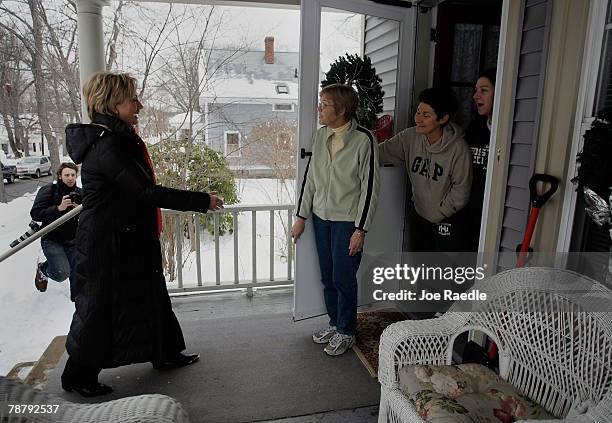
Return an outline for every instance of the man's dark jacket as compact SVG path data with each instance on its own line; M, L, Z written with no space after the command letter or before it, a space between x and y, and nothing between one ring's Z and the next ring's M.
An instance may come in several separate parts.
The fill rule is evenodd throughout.
M66 133L70 156L76 164L82 163L81 176L83 188L83 210L80 217L76 241L77 252L75 273L77 289L74 315L66 345L71 358L81 364L102 368L114 367L131 363L152 361L163 362L167 356L183 350L185 346L181 328L172 310L162 269L162 255L156 227L158 207L185 211L190 210L204 212L208 209L210 197L205 193L183 191L155 185L153 176L134 130L122 121L109 115L95 115L92 124L76 124L67 126Z
M69 187L59 180L55 183L51 183L41 187L36 196L34 203L30 212L31 217L34 221L41 222L43 228L72 210L72 206L63 211L59 211L57 207L62 201L63 196L68 195L72 192L76 192L82 196L82 190L75 185L74 187ZM71 243L74 241L78 223L78 216L76 216L42 237L42 239L48 239L54 241L63 245Z

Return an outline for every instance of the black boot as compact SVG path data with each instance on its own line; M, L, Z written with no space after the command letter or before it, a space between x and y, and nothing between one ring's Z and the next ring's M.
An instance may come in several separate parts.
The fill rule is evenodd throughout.
M168 356L164 362L152 362L154 369L160 369L180 367L192 364L198 361L200 357L198 353L183 353L179 352L172 355Z
M62 387L65 391L70 392L75 391L85 397L91 397L109 394L114 390L109 386L98 382L98 376L100 369L81 364L69 357L61 377L61 381Z
M64 382L62 378L62 387L65 391L70 392L75 391L84 397L92 397L104 395L109 394L113 391L112 387L98 382L92 384L79 386Z

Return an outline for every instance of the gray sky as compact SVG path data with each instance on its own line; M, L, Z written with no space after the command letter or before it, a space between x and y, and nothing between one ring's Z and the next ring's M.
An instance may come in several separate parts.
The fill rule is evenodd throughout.
M273 9L258 7L217 6L223 13L224 30L217 40L217 46L241 44L245 39L255 50L263 50L264 37L270 35L275 37L275 50L280 51L299 51L300 35L300 9ZM326 72L331 64L337 57L346 53L359 53L359 47L362 22L360 16L326 10L322 16L321 47L321 69ZM164 17L169 5L162 3L141 3L144 8L160 11L154 15L159 16L160 24ZM138 19L133 9L127 8L126 17L131 28L141 31L145 31L149 28L138 28ZM175 11L185 8L194 10L202 6L174 4ZM104 11L108 20L114 8L106 7ZM182 32L184 37L191 30L187 28Z

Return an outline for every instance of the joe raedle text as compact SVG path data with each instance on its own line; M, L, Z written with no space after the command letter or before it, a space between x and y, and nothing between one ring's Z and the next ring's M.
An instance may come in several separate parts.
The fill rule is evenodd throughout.
M427 290L414 291L406 290L401 290L398 292L384 292L380 289L373 291L373 299L376 301L441 301L487 301L487 294L478 290L475 290L467 292L455 292L449 289L445 290L441 293L437 292L431 292Z

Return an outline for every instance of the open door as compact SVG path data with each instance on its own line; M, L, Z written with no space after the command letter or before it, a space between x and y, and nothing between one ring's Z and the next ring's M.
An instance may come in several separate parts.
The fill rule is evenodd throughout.
M301 2L301 31L298 132L298 151L310 152L314 133L318 127L317 112L318 95L321 75L329 69L321 69L321 51L334 41L321 36L322 22L326 21L326 14L345 14L347 19L361 21L360 40L360 54L369 56L382 82L384 92L384 113L392 117L394 134L407 126L410 121L410 100L412 96L414 52L417 8L382 5L364 0L309 0ZM372 266L381 265L391 265L401 251L404 221L406 176L404 167L383 167L381 171L381 187L375 219L367 236L358 278L359 288L359 305L373 302ZM308 220L306 227L296 246L296 259L294 301L294 319L298 320L326 314L312 224ZM309 157L298 154L298 174L296 193L301 185ZM346 51L338 51L337 56L345 55Z

